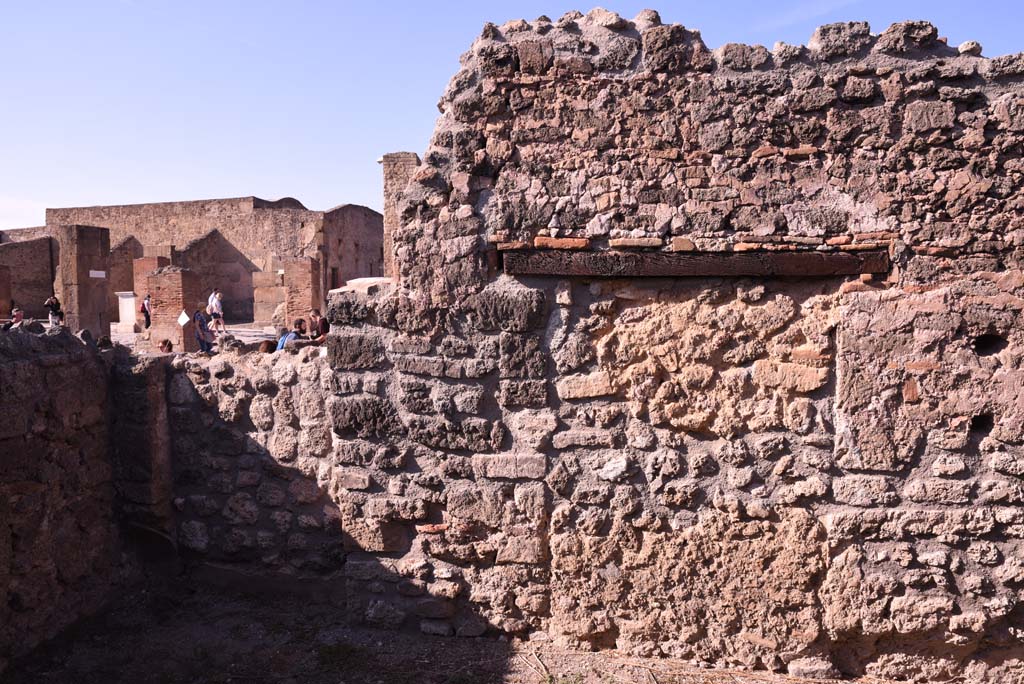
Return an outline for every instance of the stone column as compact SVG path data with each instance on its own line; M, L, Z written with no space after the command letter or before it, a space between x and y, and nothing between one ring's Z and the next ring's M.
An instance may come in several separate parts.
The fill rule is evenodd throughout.
M155 349L161 340L167 339L172 342L174 351L199 351L191 319L183 328L177 320L183 311L191 318L196 309L205 309L206 302L198 275L192 271L174 266L166 266L153 272L147 277L146 288L151 297L152 321L150 336L150 344Z
M324 307L320 290L320 276L318 260L310 257L297 257L284 260L284 286L286 290L286 316L285 325L290 328L293 320L297 318L306 318L310 308L319 308L322 312Z
M110 287L109 274L109 257L110 253L109 230L105 228L74 225L54 226L53 232L59 244L59 261L57 277L57 290L65 312L65 324L72 330L87 329L94 337L109 336L110 328L108 301Z
M383 155L381 161L383 168L384 192L383 245L384 277L396 277L393 236L400 226L400 219L398 205L401 194L420 163L418 155L411 152L396 152Z

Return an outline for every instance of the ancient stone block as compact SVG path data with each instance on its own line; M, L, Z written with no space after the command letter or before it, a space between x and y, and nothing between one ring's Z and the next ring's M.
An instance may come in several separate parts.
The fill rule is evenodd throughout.
M615 389L612 385L608 373L604 371L598 371L588 375L564 377L556 383L556 389L560 397L564 399L578 399L598 397L614 394Z
M948 128L953 125L955 116L955 107L953 103L947 102L917 101L910 104L906 107L904 118L904 125L909 131L921 133L931 130Z
M514 381L502 380L499 385L498 401L502 406L510 408L522 407L535 408L541 408L547 405L547 380L532 380Z
M488 455L474 455L473 460L473 468L477 477L508 479L540 479L545 476L547 463L546 458L543 454L517 453L504 453Z
M543 378L547 368L546 354L542 351L540 338L535 335L524 335L512 333L502 333L500 337L500 350L499 369L502 378Z
M329 335L327 340L328 358L330 367L341 370L366 369L377 368L385 358L383 342L378 336L371 334L350 334Z
M341 397L331 397L328 401L327 408L334 430L341 434L355 434L361 437L384 436L402 432L402 426L393 407L379 397L371 395L352 395Z
M512 332L527 332L540 326L545 309L545 296L543 291L524 287L510 282L501 280L489 285L474 297L471 305L476 326L481 330L489 331L500 330Z

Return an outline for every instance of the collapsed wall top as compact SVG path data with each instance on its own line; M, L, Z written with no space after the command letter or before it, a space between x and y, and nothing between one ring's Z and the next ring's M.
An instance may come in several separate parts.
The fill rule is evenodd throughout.
M528 249L697 251L701 252L890 250L897 265L896 279L909 280L1019 264L1024 233L1021 145L1024 139L1024 53L987 60L976 42L950 48L928 22L901 22L874 36L864 21L817 28L807 47L778 44L773 50L734 43L709 51L696 30L665 24L649 9L630 21L599 8L586 15L571 11L554 23L546 18L485 25L439 103L441 114L427 152L402 197L394 251L402 286L437 305L457 304L493 277L502 251Z

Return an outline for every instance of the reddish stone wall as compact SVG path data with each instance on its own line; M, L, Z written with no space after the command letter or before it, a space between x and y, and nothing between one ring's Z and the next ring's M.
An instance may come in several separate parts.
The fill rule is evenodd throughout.
M58 296L65 312L65 324L72 330L89 330L95 338L110 335L109 295L110 291L109 270L110 248L108 229L89 226L62 226L54 226L54 232L59 248L58 271L56 281Z
M283 281L286 292L286 308L285 325L290 328L294 319L299 318L307 319L310 309L315 308L324 310L323 299L320 287L320 270L318 261L310 258L284 259L284 274Z
M398 205L403 191L415 172L420 162L419 156L411 152L396 152L386 154L382 157L384 205L383 224L384 236L382 245L384 257L383 275L390 277L395 276L393 235L400 228L400 219Z
M204 290L219 286L225 293L225 312L229 319L248 321L253 319L253 272L275 269L275 259L305 256L318 258L321 266L319 290L326 291L334 276L340 281L382 273L382 223L380 213L358 205L344 205L328 212L308 211L296 200L288 199L273 202L250 197L233 199L120 206L48 209L48 222L76 222L109 227L114 240L133 238L143 245L145 256L173 256L173 262L187 267L199 276Z
M109 430L107 422L108 372L96 354L70 335L38 337L20 332L0 333L0 377L4 378L0 399L0 672L9 658L21 655L84 615L99 610L113 586L123 578L121 547L114 516L114 492L109 454Z
M57 258L57 248L49 236L0 244L0 265L10 268L11 276L11 296L15 303L26 311L26 316L45 319L47 312L42 303L53 293L55 275L53 266ZM8 310L0 312L5 318L10 314Z
M226 318L231 321L252 321L254 296L253 277L258 268L236 247L215 230L204 236L185 245L175 249L175 263L194 272L199 279L200 289L208 294L216 287L221 289L224 295L223 305Z
M108 227L115 243L132 236L144 245L174 245L180 247L216 229L249 260L263 268L271 254L294 256L302 254L306 245L313 241L322 219L322 213L306 210L294 199L273 203L252 197L133 205L47 209L47 223L78 223Z
M253 272L254 294L254 308L253 319L256 324L266 326L271 325L275 313L279 305L284 304L287 298L287 290L284 285L284 276L276 271Z
M368 208L356 205L345 205L325 212L323 235L324 273L321 291L326 293L330 288L339 287L347 281L356 278L383 275L382 243L383 237L382 215Z
M150 332L150 345L154 351L161 340L168 339L172 342L174 351L198 351L199 347L195 337L194 325L190 322L183 327L179 325L178 318L184 310L191 318L197 309L205 310L207 298L195 273L177 266L165 266L153 272L147 277L146 288L151 297L151 303L153 311Z
M19 242L37 239L43 237L52 237L52 230L47 226L32 227L4 230L0 230L0 244L10 242Z
M141 306L145 297L149 293L149 277L154 271L170 265L170 259L162 256L146 256L133 259L133 290L136 295L136 322L140 330L145 330L145 319L141 311Z
M111 321L119 320L119 312L116 292L135 292L134 260L143 255L142 245L133 238L127 238L112 248L110 256L110 282L109 313Z

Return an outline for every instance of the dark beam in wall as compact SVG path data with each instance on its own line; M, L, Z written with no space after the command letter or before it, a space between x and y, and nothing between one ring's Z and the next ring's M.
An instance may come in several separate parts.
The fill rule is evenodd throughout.
M503 252L504 273L512 275L607 277L682 277L692 276L711 277L746 276L817 277L889 272L890 262L886 251L828 252L794 251L788 252L693 252L685 253L542 250L514 250Z

